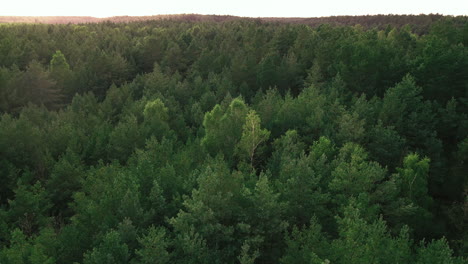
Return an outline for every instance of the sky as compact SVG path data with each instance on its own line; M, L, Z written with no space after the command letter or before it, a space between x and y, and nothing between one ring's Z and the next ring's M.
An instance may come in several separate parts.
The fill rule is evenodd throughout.
M230 15L252 17L313 17L347 15L400 14L422 14L437 13L447 15L468 15L468 0L388 0L384 1L378 0L260 0L237 0L233 1L213 0L79 0L0 0L0 16L84 16L105 17L126 15L133 16L143 16L147 15L195 13L200 14Z

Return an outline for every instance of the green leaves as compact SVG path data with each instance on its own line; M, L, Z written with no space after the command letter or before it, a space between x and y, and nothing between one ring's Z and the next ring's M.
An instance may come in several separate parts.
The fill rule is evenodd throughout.
M143 114L146 121L150 123L156 122L167 121L168 117L168 110L165 106L161 99L157 98L156 100L146 103Z
M269 139L270 133L268 130L261 128L260 119L254 110L251 110L247 115L243 127L242 136L237 146L241 155L246 155L250 161L250 164L253 168L254 164L254 158L255 152L261 143L262 143Z
M213 157L218 153L222 153L227 160L231 160L234 153L236 144L239 142L242 136L242 129L248 112L248 108L242 99L236 98L229 105L227 109L222 109L221 105L216 105L213 110L205 114L203 125L205 129L205 135L202 139L201 145L202 144Z
M379 166L376 162L368 161L368 153L360 146L353 143L346 143L340 150L338 157L335 161L336 165L335 169L331 172L332 179L329 184L330 190L335 194L334 198L336 203L343 205L352 197L356 197L362 193L372 193L376 183L383 180L387 171Z
M356 206L355 201L351 201L350 205L344 209L344 216L337 219L339 230L340 238L332 242L332 253L337 263L360 263L364 262L369 263L406 263L411 261L411 242L408 237L407 229L403 229L399 236L394 238L388 232L384 221L380 219L368 224L360 215L360 211Z
M53 256L57 254L56 250L57 248L56 237L52 229L44 229L35 237L28 237L18 229L12 230L11 238L11 242L8 248L4 248L0 253L0 262L7 264L53 264L57 262Z
M32 186L25 185L20 183L15 191L15 198L9 201L10 210L8 211L9 217L16 227L20 228L22 232L29 236L37 232L40 227L44 226L49 222L48 217L48 211L52 206L44 189L38 181Z
M392 180L396 182L397 192L396 199L390 205L393 209L389 210L391 217L388 219L393 222L399 223L403 222L412 227L418 237L423 237L429 227L435 228L432 222L432 215L431 211L433 203L432 199L428 193L428 186L429 158L420 158L418 154L410 154L403 160L403 168L397 168L397 174L392 175Z
M399 168L397 169L399 177L401 180L402 195L408 198L416 204L424 208L428 208L431 204L432 200L428 197L427 180L429 169L429 164L430 160L426 157L421 159L418 154L411 154L404 158L403 164L403 168Z
M127 245L122 242L119 233L115 231L109 231L104 237L101 243L96 247L92 251L85 254L83 264L123 264L128 263L130 256Z
M284 254L280 261L285 264L299 264L304 263L318 264L327 263L325 258L323 261L319 256L326 257L331 251L330 244L322 231L322 229L316 218L311 218L309 225L300 229L296 225L293 229L291 233L286 236L286 244L287 246Z
M166 233L165 229L161 228L156 228L152 226L149 229L147 234L139 238L138 240L141 245L141 249L136 251L136 255L140 258L142 264L159 264L170 263L170 255L167 251L168 246L170 245L168 239L165 237Z
M58 49L52 56L49 66L50 76L56 83L56 87L62 94L67 95L69 99L75 94L70 89L72 77L73 72L72 72L68 63L63 53Z
M288 24L222 17L202 17L190 15L150 21L72 25L0 25L0 226L0 263L239 263L461 263L467 260L452 257L466 253L465 194L468 150L466 103L466 18L437 16L390 16L318 19L332 24L307 26L297 19ZM346 24L365 22L360 26L334 26L333 22ZM369 20L376 21L377 28L368 28ZM428 32L434 20L441 20Z
M447 242L445 238L437 240L433 240L425 245L424 241L421 242L417 254L417 264L424 264L422 263L433 264L440 263L447 264L451 264L466 263L465 259L453 257L453 251L449 247Z

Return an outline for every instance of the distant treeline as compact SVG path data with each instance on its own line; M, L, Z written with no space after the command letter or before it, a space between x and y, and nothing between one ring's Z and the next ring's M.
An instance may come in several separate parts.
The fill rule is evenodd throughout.
M249 18L225 15L210 15L188 14L176 14L174 15L135 16L118 16L103 18L99 18L87 16L0 16L0 23L30 23L61 24L100 23L104 22L123 23L152 20L158 20L167 19L194 22L206 21L213 22L223 22L242 19L243 20L249 19L258 21L303 24L315 27L324 24L347 26L361 25L367 28L383 28L387 26L401 27L410 24L416 33L426 33L432 23L442 19L453 19L460 25L466 23L468 16L445 16L440 14L402 15L376 15L354 16L335 16L325 17L297 18L271 17Z

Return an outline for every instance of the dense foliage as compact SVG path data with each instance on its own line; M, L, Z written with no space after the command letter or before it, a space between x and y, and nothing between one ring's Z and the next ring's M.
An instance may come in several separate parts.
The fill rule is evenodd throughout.
M416 35L411 26L374 28L322 25L316 28L298 24L269 23L253 20L187 22L174 20L71 25L0 24L0 249L0 263L342 263L467 263L468 83L468 22L466 17L446 17L431 24L427 33Z

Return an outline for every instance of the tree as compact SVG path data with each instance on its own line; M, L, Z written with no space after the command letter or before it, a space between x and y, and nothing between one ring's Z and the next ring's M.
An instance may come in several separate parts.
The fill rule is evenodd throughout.
M60 160L55 163L51 171L50 176L45 186L46 186L47 192L53 205L52 210L54 215L59 219L56 220L63 221L62 217L68 218L74 214L69 208L69 204L72 200L73 193L80 190L81 182L84 172L83 164L76 154L69 151L62 156Z
M138 238L138 240L142 247L136 251L136 255L141 259L141 263L146 264L158 264L169 263L170 259L170 255L167 251L167 249L170 245L170 243L166 237L166 231L162 228L156 228L153 226L148 229L148 233L142 237Z
M466 259L454 257L453 252L449 247L446 239L444 238L437 240L433 240L429 243L425 244L425 241L421 241L417 254L417 261L414 263L421 264L435 264L439 263L450 264L457 264L466 263Z
M262 263L276 263L280 257L280 252L283 245L281 240L288 225L284 218L287 212L287 201L282 201L278 192L274 189L272 184L269 179L271 176L266 173L261 173L256 181L255 186L251 191L247 190L243 190L243 194L250 202L249 206L243 206L247 213L245 220L241 217L239 221L247 226L238 225L241 233L246 232L244 243L241 248L241 252L245 254L245 246L248 245L254 251L252 257L256 255L257 250L259 254L258 261Z
M116 159L123 163L126 161L135 150L135 149L144 145L145 138L143 134L137 119L134 115L130 115L124 117L114 128L109 137L108 151L108 155L110 159Z
M318 223L316 218L311 218L309 225L299 229L296 225L293 229L291 233L286 235L286 249L284 254L280 260L282 264L299 264L303 263L318 264L327 263L326 257L330 254L330 243L325 236L319 223Z
M251 167L254 168L254 158L255 152L260 144L269 139L270 133L267 129L261 129L260 118L254 110L250 110L245 118L245 122L243 126L242 136L237 146L241 155L247 155L249 159Z
M242 264L254 264L256 259L260 256L258 250L253 252L254 253L249 253L250 249L250 247L248 244L244 244L241 250L242 250L240 255L238 257L239 263Z
M370 142L367 145L370 155L373 159L383 166L388 166L389 169L394 169L399 163L403 157L406 140L398 134L393 127L385 127L380 120L368 133L367 136Z
M339 239L333 241L331 251L332 257L331 259L332 263L397 263L406 263L411 262L411 241L410 241L407 228L403 228L397 237L392 237L387 230L385 222L381 219L368 223L362 217L355 200L351 200L350 204L344 210L344 215L337 218L339 229Z
M54 252L55 243L54 242L55 237L52 230L48 229L44 229L37 237L28 237L18 229L13 229L11 236L11 242L8 248L4 248L0 253L0 262L7 264L52 264L57 262L53 256Z
M411 112L416 111L421 107L422 101L421 93L422 89L421 87L417 86L414 79L411 75L408 75L403 78L403 80L395 86L387 90L383 99L381 112L380 117L384 125L394 126L398 129L404 129L404 123L403 119Z
M331 174L332 179L329 184L330 189L334 195L334 199L337 204L342 206L347 204L347 201L352 197L356 198L361 195L371 195L374 191L376 184L384 179L386 174L386 170L376 163L368 160L368 153L359 145L352 143L346 143L340 150L337 159L335 160L336 166ZM368 210L372 211L370 205Z
M161 99L157 98L156 100L148 101L144 107L143 114L144 120L142 124L143 129L140 130L144 138L150 138L153 136L160 141L164 137L170 137L170 131L169 122L172 122L169 118L169 109L165 105ZM174 116L173 119L177 119Z
M71 83L70 83L72 76L72 72L64 54L59 50L57 50L52 57L51 61L49 66L50 76L56 83L56 89L67 95L71 99L74 91L71 91Z
M120 236L118 232L112 230L106 234L101 242L89 252L85 253L83 264L121 264L128 263L130 257L130 253L126 244L122 243Z
M403 168L397 168L399 178L401 182L402 194L403 196L408 198L420 207L428 209L431 206L432 200L428 195L428 191L427 180L429 169L429 164L430 160L426 157L421 159L418 154L410 154L406 156L403 162Z
M203 125L205 129L205 135L202 139L201 143L212 156L216 156L218 153L222 153L227 160L232 160L236 145L240 140L242 136L242 127L245 122L245 119L249 109L242 99L236 97L225 110L219 105L215 106L212 111L206 113L204 118Z
M24 73L19 73L12 81L11 85L16 86L16 93L23 98L25 99L20 103L24 105L30 102L39 105L44 105L51 109L55 109L60 106L62 98L62 94L56 87L56 83L50 79L49 73L45 71L42 65L36 61L32 61L28 66Z
M10 208L8 212L10 220L16 226L21 229L24 234L30 236L36 233L41 227L46 225L49 221L48 216L48 211L52 206L45 190L42 186L40 182L37 182L32 186L20 183L19 183L15 191L15 198L9 201Z
M397 173L391 176L395 182L397 190L397 197L390 205L386 213L390 215L389 220L397 226L400 226L404 223L413 228L415 233L418 238L424 237L432 233L436 233L440 232L435 224L431 222L432 218L431 208L433 204L433 200L428 193L428 181L429 164L430 160L426 157L421 159L418 154L413 153L406 156L404 159L402 168L397 168Z
M281 199L288 203L286 210L289 222L301 226L308 223L313 214L322 219L328 215L327 205L330 201L329 195L321 184L322 178L326 176L314 170L312 157L303 153L297 158L292 159L285 155L280 162L279 177L276 185L281 195Z
M239 219L242 215L242 180L243 175L239 173L231 173L226 163L222 159L218 157L205 166L198 177L198 188L193 190L191 196L184 201L184 209L179 211L176 217L171 219L170 222L176 233L181 237L178 239L190 240L190 244L197 242L189 247L205 247L210 249L210 254L204 256L206 262L211 257L218 258L224 260L233 259L237 255L236 248L240 247L238 238L239 234ZM182 248L183 255L192 250ZM181 246L190 246L182 242ZM199 253L203 255L203 251Z

